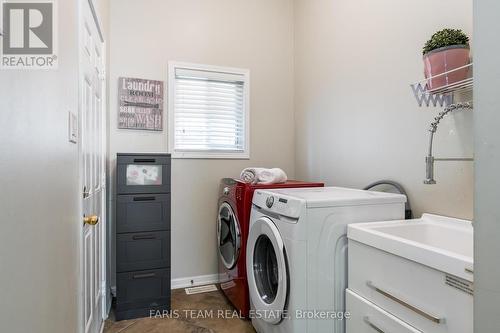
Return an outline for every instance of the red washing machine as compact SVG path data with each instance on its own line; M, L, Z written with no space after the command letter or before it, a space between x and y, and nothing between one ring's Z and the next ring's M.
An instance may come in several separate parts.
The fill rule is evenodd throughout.
M241 316L248 317L249 311L249 294L246 273L246 245L249 229L250 217L253 193L257 189L293 188L306 187L323 187L324 183L314 183L290 180L283 184L261 185L252 185L230 178L225 178L221 180L219 191L219 203L217 227L218 254L219 256L219 279L221 289L235 308L239 311Z

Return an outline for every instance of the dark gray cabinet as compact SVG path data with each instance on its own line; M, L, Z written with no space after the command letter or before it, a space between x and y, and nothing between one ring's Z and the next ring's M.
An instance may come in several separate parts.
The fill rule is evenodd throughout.
M116 261L117 271L122 272L157 268L170 267L170 231L155 231L157 232L137 233L131 233L117 234L116 241L117 257Z
M115 318L119 320L141 317L148 317L158 311L170 310L170 257L171 253L170 212L171 193L170 188L170 167L171 160L169 154L117 154L116 239L116 261L117 281Z
M136 232L160 230L170 230L170 193L166 194L151 194L129 195L118 195L116 203L117 208L116 213L116 228L118 233Z
M170 193L170 179L171 175L170 156L162 155L118 154L117 167L117 193L122 194L155 193Z

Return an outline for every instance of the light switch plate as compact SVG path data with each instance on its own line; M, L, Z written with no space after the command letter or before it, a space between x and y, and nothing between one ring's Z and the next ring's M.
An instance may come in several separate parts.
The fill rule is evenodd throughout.
M77 117L73 112L69 111L68 124L68 136L69 142L77 144L78 134L78 121Z

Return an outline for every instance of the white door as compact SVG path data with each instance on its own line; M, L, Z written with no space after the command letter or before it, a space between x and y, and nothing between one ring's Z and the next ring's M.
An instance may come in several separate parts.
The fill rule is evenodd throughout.
M105 151L104 146L105 140L103 103L104 99L104 60L103 53L104 49L98 28L88 1L80 0L80 92L81 166L82 208L83 212L81 258L82 266L83 326L83 332L88 333L99 332L103 321L103 303L105 288L104 250L105 222Z

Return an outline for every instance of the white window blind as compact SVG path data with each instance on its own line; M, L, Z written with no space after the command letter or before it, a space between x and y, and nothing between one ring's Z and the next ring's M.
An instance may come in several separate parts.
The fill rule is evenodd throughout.
M233 73L229 71L220 71L181 67L174 67L173 92L170 96L173 100L173 118L169 119L173 122L173 152L192 152L207 153L239 154L246 153L247 147L247 139L246 90L247 78L245 73Z

